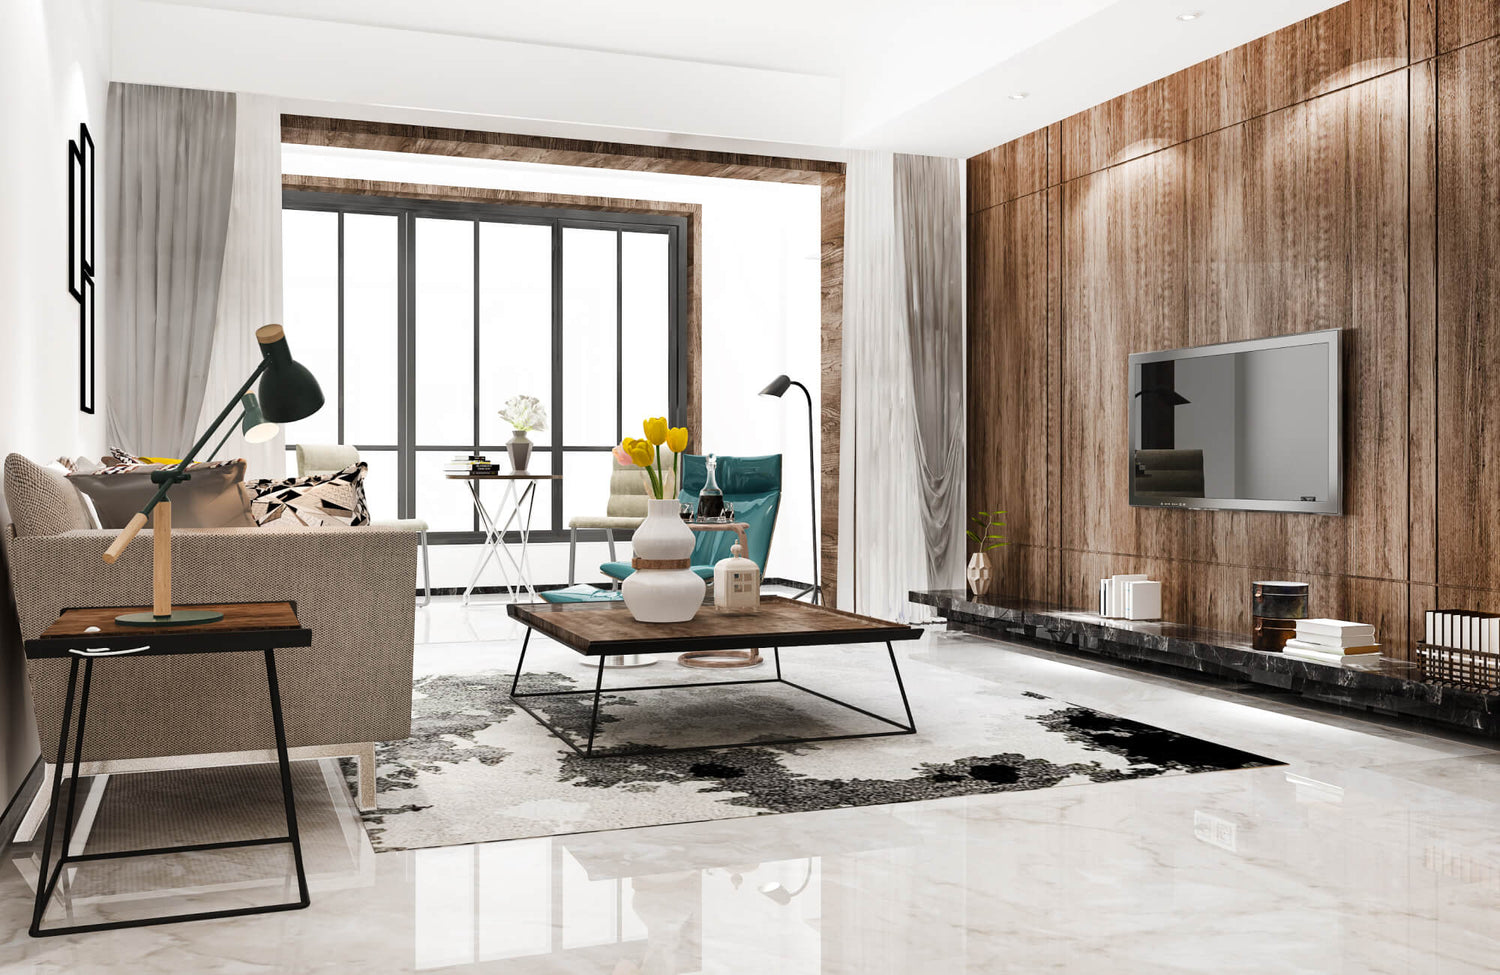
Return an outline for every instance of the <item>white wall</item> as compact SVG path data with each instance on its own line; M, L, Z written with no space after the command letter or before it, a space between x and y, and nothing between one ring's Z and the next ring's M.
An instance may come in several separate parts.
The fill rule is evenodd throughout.
M285 173L692 203L703 206L703 427L698 442L705 450L728 455L784 454L783 497L767 575L811 581L812 549L807 462L807 411L802 395L794 389L781 400L758 397L759 390L780 372L806 383L816 405L820 396L820 212L818 187L747 180L716 179L287 145L282 155ZM433 549L434 586L466 585L475 560L474 546L444 546ZM534 581L543 584L566 582L567 545L549 543L533 550ZM580 581L603 579L595 570L608 554L602 542L579 546ZM501 585L499 574L491 568L479 585ZM602 512L564 511L564 517ZM619 553L629 558L628 544Z
M108 10L105 0L0 0L0 130L6 137L0 156L0 339L6 351L0 359L0 456L17 451L43 462L61 455L97 455L103 450L104 302L101 280L96 298L99 413L89 417L78 410L78 305L66 289L68 183L67 145L86 121L98 151L98 205L104 206L105 115L108 77ZM36 759L37 743L8 593L0 645L0 806L10 797ZM102 211L97 220L96 260L103 268L105 227ZM0 509L0 524L9 522L8 514Z

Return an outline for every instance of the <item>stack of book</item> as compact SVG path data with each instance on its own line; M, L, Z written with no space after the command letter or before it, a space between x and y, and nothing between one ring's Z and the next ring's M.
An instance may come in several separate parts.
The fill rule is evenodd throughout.
M486 475L499 473L499 466L482 455L456 455L445 465L444 470L445 474L462 475Z
M1433 646L1489 653L1500 653L1500 615L1490 613L1458 610L1438 610L1425 612L1425 642Z
M1130 620L1157 620L1161 618L1161 583L1148 580L1147 576L1139 574L1118 574L1099 581L1099 608L1098 615L1104 618L1122 618Z
M1295 637L1287 641L1283 652L1288 656L1339 666L1353 661L1378 659L1380 648L1376 640L1373 626L1361 623L1328 619L1306 619L1296 621Z

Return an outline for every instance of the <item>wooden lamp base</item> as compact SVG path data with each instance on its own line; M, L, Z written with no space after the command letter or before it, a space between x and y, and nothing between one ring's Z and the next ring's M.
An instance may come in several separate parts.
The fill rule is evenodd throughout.
M172 605L171 578L171 503L163 499L153 510L154 521L153 536L153 607L151 611L125 613L114 617L117 624L129 626L164 626L197 625L223 620L223 614L219 611L191 609L173 610ZM121 551L146 522L146 515L138 514L132 520L126 531L116 543ZM105 559L112 562L119 552L112 545Z

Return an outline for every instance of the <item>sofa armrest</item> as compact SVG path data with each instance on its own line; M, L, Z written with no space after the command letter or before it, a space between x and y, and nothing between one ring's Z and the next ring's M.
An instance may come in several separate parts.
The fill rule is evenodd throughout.
M173 604L294 600L300 620L312 631L312 647L276 652L290 746L395 740L409 736L417 537L413 532L340 527L282 531L255 529L181 530L173 533ZM90 701L85 759L100 760L271 748L263 661L257 653L195 657L118 658L98 668ZM23 638L35 638L66 608L81 606L150 606L152 534L145 530L112 566L101 558L115 531L80 530L52 536L3 536ZM68 661L30 661L28 667L43 743L57 738Z

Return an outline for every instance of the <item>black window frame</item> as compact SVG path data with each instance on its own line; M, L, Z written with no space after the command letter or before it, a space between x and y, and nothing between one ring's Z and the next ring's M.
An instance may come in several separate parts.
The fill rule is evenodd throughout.
M565 379L563 230L574 228L616 232L616 443L623 437L623 232L663 234L668 238L668 420L675 426L686 426L687 396L688 218L684 216L462 201L442 201L283 189L282 209L330 212L337 214L337 327L338 373L335 383L323 382L328 402L337 409L337 442L344 443L344 351L345 347L344 216L350 214L390 215L398 218L397 263L397 444L352 444L356 449L394 451L397 459L398 518L421 517L415 506L417 452L483 452L504 464L505 444L479 443L480 419L480 225L485 222L542 225L551 227L551 280L552 383L548 417L555 443L532 448L538 454L557 455L551 470L566 477L561 457L569 453L607 453L613 445L572 445L563 440ZM414 282L417 220L424 218L469 221L474 224L474 368L473 443L417 444L415 389L417 346ZM568 541L563 505L565 479L558 479L552 493L551 512L536 512L529 537L535 543ZM431 544L477 544L485 538L474 512L471 531L431 531L428 537ZM467 490L455 482L454 488L468 502ZM598 499L601 512L606 499Z

